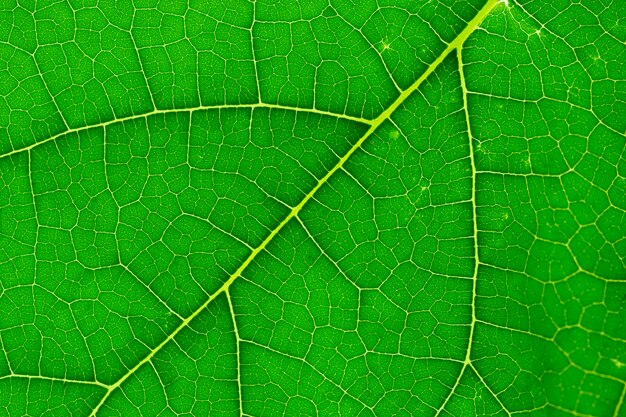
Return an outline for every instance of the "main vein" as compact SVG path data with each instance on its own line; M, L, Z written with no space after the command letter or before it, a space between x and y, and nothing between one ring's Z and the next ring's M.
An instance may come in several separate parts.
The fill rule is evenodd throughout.
M165 339L150 352L147 356L131 369L114 384L109 386L108 390L90 415L94 417L110 395L115 390L141 367L150 361L162 348L176 337L181 331L189 326L190 322L204 310L217 297L228 290L231 285L266 247L291 219L297 216L300 211L317 192L345 163L379 127L385 121L390 117L393 113L435 70L451 52L461 47L467 38L479 25L500 0L489 0L485 5L469 23L465 29L461 32L431 64L427 69L408 89L404 90L394 102L374 120L370 122L370 127L367 131L324 177L320 179L316 185L303 199L298 205L294 207L286 217L246 259L221 287L214 293L197 309L189 316Z

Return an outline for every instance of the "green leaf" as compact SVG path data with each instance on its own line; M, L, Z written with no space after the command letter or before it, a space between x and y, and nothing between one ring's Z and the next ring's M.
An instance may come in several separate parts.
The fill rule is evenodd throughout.
M4 0L0 7L0 416L598 416L626 417L626 3L618 0L458 0L454 1L378 0L215 0Z

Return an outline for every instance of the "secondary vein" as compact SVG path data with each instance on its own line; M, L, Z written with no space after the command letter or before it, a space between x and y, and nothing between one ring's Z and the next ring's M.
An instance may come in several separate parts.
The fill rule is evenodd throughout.
M368 125L372 124L371 120L322 110L292 107L278 104L258 103L250 104L229 104L202 106L180 109L158 109L145 113L114 119L99 123L68 129L55 135L22 148L15 149L0 156L0 159L32 149L41 145L58 139L61 137L71 134L98 128L103 128L107 126L128 121L136 120L160 114L181 113L187 112L192 113L196 111L209 110L234 109L253 109L257 108L276 109L304 113L312 113L360 123Z

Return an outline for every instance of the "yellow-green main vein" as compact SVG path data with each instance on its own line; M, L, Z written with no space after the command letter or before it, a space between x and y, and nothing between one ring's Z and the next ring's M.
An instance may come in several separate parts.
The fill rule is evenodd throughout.
M108 397L142 366L147 363L167 344L172 340L219 295L227 291L232 284L243 272L259 253L263 251L267 246L289 221L295 217L306 204L316 193L345 163L379 127L382 123L390 117L393 113L435 70L450 53L461 47L470 34L475 30L500 0L489 0L485 5L469 23L465 29L461 32L431 64L427 69L408 89L404 90L396 100L372 122L368 130L324 177L320 179L316 185L303 199L299 204L294 207L286 217L247 258L222 286L205 301L201 306L185 319L181 323L171 334L158 345L142 360L125 374L115 383L109 386L108 390L89 416L95 416L100 408L106 401Z

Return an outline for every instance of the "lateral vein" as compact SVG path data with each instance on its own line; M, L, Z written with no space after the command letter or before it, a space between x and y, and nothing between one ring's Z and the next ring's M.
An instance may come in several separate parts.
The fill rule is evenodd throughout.
M360 123L368 125L373 124L372 120L315 109L299 108L276 104L258 103L250 104L228 104L209 106L201 106L189 108L173 109L159 109L148 112L84 126L68 129L45 139L24 147L12 150L0 156L0 159L32 149L44 144L58 139L69 134L81 132L93 129L102 128L115 124L145 118L159 114L182 113L192 113L197 111L208 110L235 109L253 109L257 108L276 109L291 111L298 113L306 113L317 114Z

